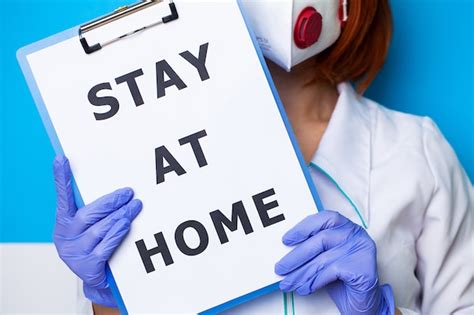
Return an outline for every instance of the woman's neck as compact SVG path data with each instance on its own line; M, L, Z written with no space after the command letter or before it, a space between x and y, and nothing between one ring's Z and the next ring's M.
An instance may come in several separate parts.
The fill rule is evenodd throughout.
M338 94L337 87L326 82L315 80L313 60L311 59L297 66L290 72L285 71L270 61L267 62L270 72L296 136L301 150L307 163L310 161L319 144L321 138L327 126L338 99Z

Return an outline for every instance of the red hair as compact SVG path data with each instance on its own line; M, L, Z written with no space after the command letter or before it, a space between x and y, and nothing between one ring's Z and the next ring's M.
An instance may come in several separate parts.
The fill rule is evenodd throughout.
M348 13L348 18L342 30L341 35L334 45L315 57L317 73L317 78L329 81L330 83L335 84L345 81L352 81L356 84L358 92L362 93L367 89L382 67L385 61L388 51L392 34L392 17L388 0L348 0L349 4Z

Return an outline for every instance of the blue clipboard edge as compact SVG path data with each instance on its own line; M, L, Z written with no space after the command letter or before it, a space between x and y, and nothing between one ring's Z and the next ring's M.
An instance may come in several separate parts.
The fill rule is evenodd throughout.
M17 58L46 130L56 154L63 155L64 153L53 125L47 111L36 82L33 75L27 59L28 55L45 48L78 35L78 26L65 31L19 49L17 52ZM241 0L236 0L242 16L261 64L275 100L278 106L279 111L286 128L309 188L313 197L315 204L320 212L324 209L315 186L312 181L309 171L298 145L292 128L273 82L265 60L249 22L242 4ZM215 314L236 306L268 293L278 290L279 286L279 281L257 290L202 312L199 314ZM106 266L106 275L113 294L116 300L121 314L128 314L127 310L108 263ZM74 182L73 187L77 205L81 207L84 203L77 187Z

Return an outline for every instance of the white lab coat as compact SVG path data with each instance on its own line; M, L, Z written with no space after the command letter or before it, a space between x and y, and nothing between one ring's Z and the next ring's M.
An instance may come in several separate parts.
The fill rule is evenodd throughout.
M336 107L310 167L312 177L325 208L338 211L356 223L367 227L367 231L377 244L377 257L380 282L392 284L396 305L404 314L438 314L465 313L474 314L473 255L473 234L472 229L474 197L473 187L453 151L432 120L390 110L357 94L349 83L343 83L338 86L340 95ZM305 297L294 295L294 304L290 295L285 296L280 292L272 293L228 310L225 314L293 314L293 308L295 314L335 314L340 313L324 289Z

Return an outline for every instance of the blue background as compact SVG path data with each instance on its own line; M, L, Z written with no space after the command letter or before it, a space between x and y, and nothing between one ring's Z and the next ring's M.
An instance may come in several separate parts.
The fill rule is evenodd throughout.
M0 0L0 217L0 242L51 242L55 208L55 197L51 166L54 153L22 74L16 60L16 49L89 20L130 2L121 0L21 0ZM367 96L391 108L420 115L432 116L454 148L472 180L474 176L474 165L473 38L473 24L474 1L468 0L392 0L395 28L395 34L387 63L377 79L368 92Z

